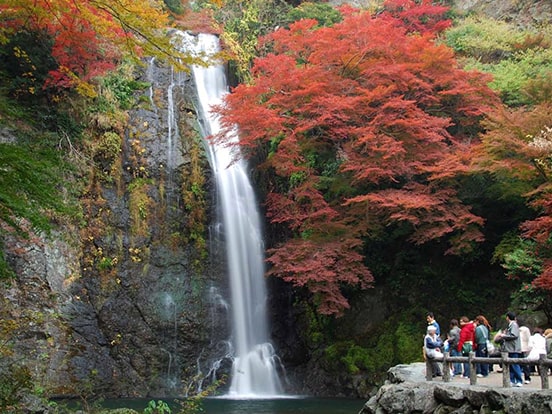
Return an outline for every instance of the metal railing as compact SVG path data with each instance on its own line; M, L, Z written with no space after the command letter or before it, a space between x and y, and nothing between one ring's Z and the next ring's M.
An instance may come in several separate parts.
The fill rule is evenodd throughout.
M445 352L443 357L430 358L426 358L426 380L431 382L433 377L432 362L439 362L443 363L442 376L444 382L450 382L451 378L449 363L468 363L470 367L470 385L477 385L477 381L476 364L480 363L489 364L500 364L503 370L502 375L502 385L505 389L511 387L510 378L510 366L515 364L520 365L529 365L538 367L538 372L541 379L541 389L549 389L549 381L548 372L550 367L552 367L552 359L547 359L545 354L541 354L539 360L529 360L526 358L509 358L508 353L502 352L500 357L476 357L475 352L471 351L468 356L450 356L448 352Z

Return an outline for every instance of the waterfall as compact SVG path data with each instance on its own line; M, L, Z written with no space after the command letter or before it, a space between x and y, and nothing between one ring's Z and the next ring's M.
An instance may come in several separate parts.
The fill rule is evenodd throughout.
M220 212L225 241L231 294L232 340L234 355L229 396L239 398L253 398L275 396L281 393L281 386L276 367L277 358L269 339L266 306L267 297L264 276L264 246L261 230L261 223L256 198L246 170L246 162L242 160L233 163L232 150L227 147L206 143L209 154L209 158L216 180ZM205 137L220 132L220 122L211 111L212 105L221 104L224 96L228 91L224 67L220 64L213 64L207 67L193 66L193 75L197 89L199 112L202 123L202 132ZM185 45L188 49L191 43L194 51L199 54L211 55L219 50L219 41L215 35L201 34L196 37L181 33ZM230 139L239 139L236 135Z

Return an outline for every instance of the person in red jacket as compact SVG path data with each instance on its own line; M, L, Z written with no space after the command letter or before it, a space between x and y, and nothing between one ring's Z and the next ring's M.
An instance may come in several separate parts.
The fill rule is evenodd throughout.
M474 323L466 316L462 316L459 321L461 329L460 334L460 338L458 344L457 350L463 354L463 356L468 356L469 353L473 348L475 329ZM463 363L463 378L470 378L470 367L468 362Z

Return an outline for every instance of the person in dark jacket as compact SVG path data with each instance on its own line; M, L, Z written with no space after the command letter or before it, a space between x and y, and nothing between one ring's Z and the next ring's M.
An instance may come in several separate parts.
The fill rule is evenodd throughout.
M436 334L437 336L441 336L441 332L439 323L437 322L433 313L434 312L427 312L426 316L426 320L429 326L431 325L436 327Z
M508 323L508 327L504 330L496 334L495 338L495 342L500 343L502 352L507 352L509 358L522 358L521 347L520 332L518 324L516 320L516 316L514 312L508 312L506 315L506 319ZM519 364L512 364L510 367L510 381L512 386L521 387L523 384L522 372Z
M461 356L461 352L457 349L460 337L460 329L459 324L457 319L452 319L450 322L450 329L447 336L447 339L451 356ZM452 377L462 375L462 364L458 362L452 363Z

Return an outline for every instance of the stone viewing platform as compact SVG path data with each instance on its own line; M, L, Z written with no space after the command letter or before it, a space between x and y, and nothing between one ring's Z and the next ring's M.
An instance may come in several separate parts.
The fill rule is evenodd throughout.
M426 368L425 363L416 363L408 365L398 365L388 370L386 382L378 391L365 405L358 414L452 413L496 413L522 414L527 413L552 414L552 390L541 390L540 376L533 376L530 384L525 384L519 388L502 388L502 373L492 372L485 378L478 378L477 385L470 385L469 380L457 377L453 378L450 382L444 382L438 377L429 382L425 378Z

